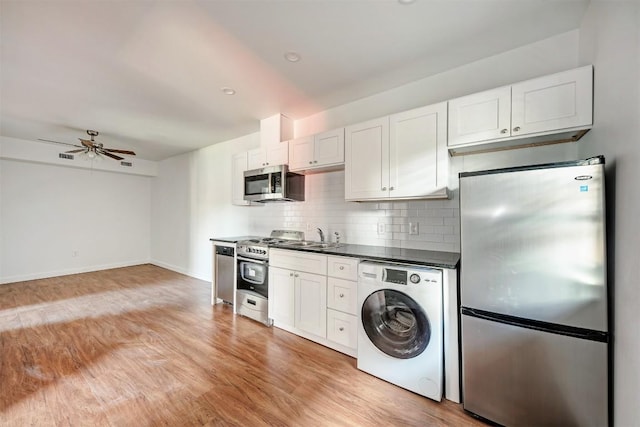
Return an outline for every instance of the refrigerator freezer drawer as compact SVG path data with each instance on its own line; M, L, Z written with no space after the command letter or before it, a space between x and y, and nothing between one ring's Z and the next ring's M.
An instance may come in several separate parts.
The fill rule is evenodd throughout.
M608 424L608 389L607 344L524 328L488 320L462 315L463 406L466 410L503 425L512 426L604 426Z

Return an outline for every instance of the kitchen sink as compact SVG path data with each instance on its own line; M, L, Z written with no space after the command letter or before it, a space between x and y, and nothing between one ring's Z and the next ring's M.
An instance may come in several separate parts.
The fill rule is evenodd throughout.
M292 241L290 242L282 243L281 246L296 247L312 249L317 249L336 248L342 246L342 244L333 242L331 243L327 243L312 241Z

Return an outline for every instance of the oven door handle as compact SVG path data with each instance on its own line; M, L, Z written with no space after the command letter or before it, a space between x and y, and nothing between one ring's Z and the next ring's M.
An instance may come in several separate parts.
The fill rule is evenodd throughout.
M242 261L249 262L257 264L266 265L268 265L268 261L266 260L260 260L247 258L239 256L236 256L237 260Z

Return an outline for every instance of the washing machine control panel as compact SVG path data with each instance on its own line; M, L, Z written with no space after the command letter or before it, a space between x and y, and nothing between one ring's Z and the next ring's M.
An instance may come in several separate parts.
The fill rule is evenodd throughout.
M390 283L403 285L427 283L432 282L436 283L439 281L440 273L438 272L435 277L431 272L388 268L382 268L382 281L385 283Z

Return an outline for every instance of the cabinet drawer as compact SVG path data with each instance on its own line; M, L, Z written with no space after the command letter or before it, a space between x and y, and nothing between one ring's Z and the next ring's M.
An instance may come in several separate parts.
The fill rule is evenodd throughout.
M327 259L328 267L328 271L327 276L334 277L349 280L357 281L359 259L343 257L338 257L328 256Z
M307 253L307 252L291 250L271 249L269 253L269 263L271 266L289 269L297 271L323 275L327 275L327 256Z
M327 339L334 342L353 349L357 349L357 327L358 317L333 310L327 308Z
M350 314L357 315L357 282L329 277L327 284L328 288L327 307Z

